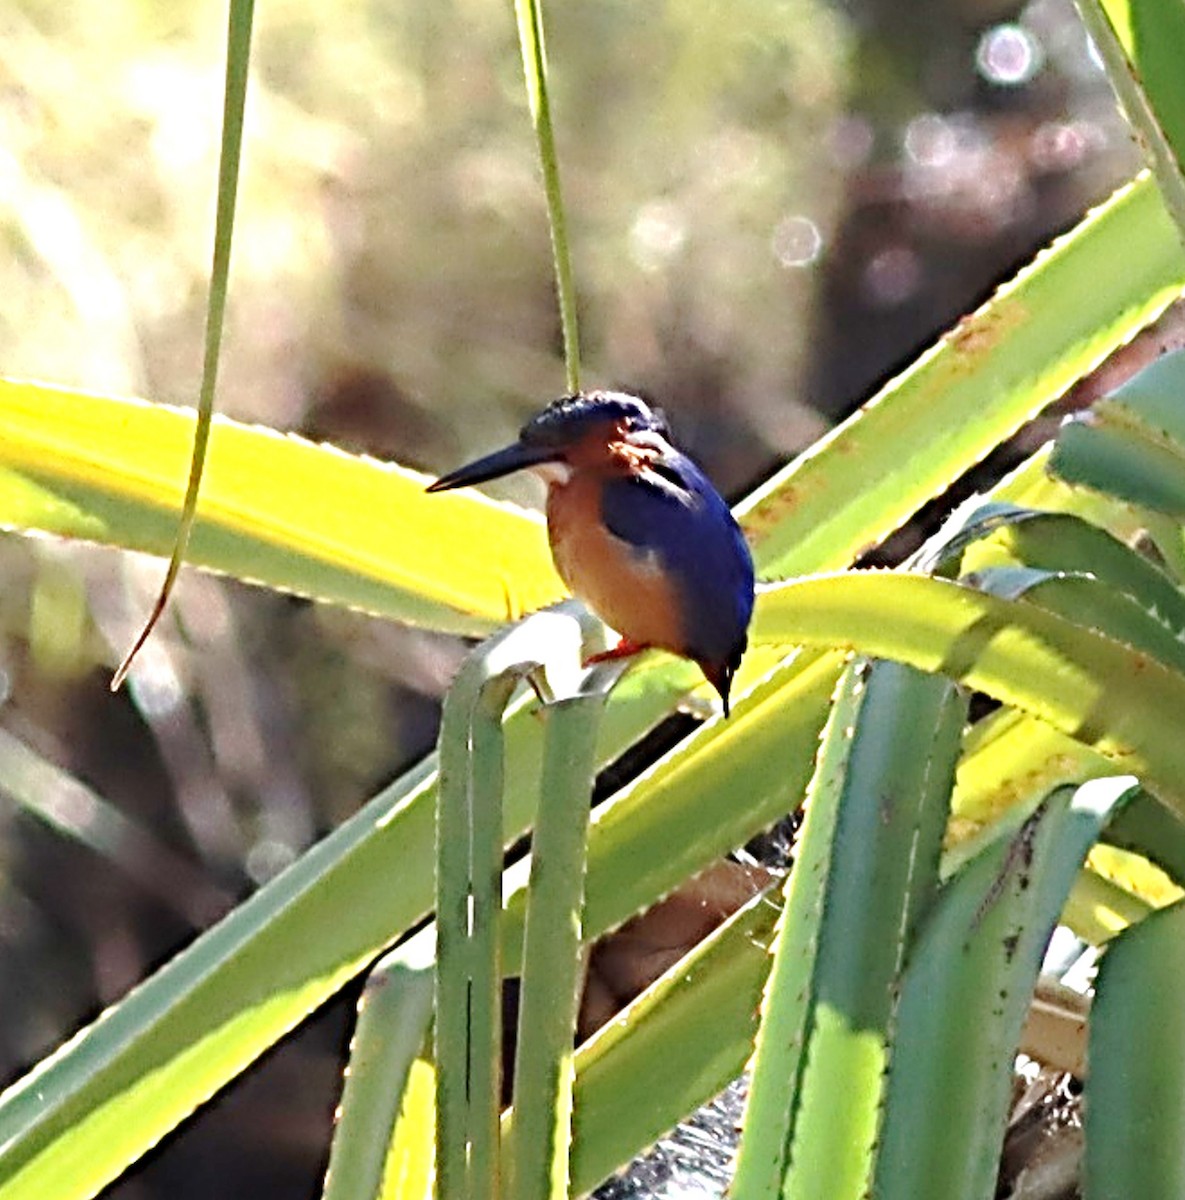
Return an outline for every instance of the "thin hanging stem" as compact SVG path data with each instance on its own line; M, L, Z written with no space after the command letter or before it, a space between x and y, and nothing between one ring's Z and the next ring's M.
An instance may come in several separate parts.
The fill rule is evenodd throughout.
M171 596L195 523L199 491L209 443L226 304L231 247L241 153L243 121L247 87L254 0L231 0L228 20L227 61L213 259L206 317L203 367L190 471L175 543L162 587L146 624L111 679L111 691L119 690L137 654L153 631Z
M580 389L580 358L575 295L561 189L558 158L556 153L547 82L546 54L542 19L541 0L514 0L528 99L538 144L548 210L557 291L562 327L568 392L574 394Z

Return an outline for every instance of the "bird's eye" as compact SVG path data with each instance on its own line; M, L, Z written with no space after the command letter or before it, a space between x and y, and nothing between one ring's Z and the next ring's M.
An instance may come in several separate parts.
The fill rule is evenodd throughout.
M656 414L650 413L645 414L635 413L626 417L626 427L629 432L646 431L665 428L661 418L656 420Z

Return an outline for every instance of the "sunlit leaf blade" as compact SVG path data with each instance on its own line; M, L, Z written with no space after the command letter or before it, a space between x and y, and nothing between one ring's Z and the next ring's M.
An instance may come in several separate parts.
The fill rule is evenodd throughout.
M919 359L863 409L751 495L737 510L752 540L760 571L766 578L838 568L852 562L852 548L874 545L1093 367L1175 300L1185 285L1185 255L1153 181L1145 175L1097 209Z
M828 703L845 660L840 654L811 652L777 670L738 703L730 720L707 723L647 772L594 811L589 840L589 869L584 917L586 935L591 938L612 929L799 805L809 779ZM521 932L526 899L526 862L511 866L504 875L509 919L505 924L507 962L521 958Z
M567 1200L569 1188L574 1038L583 980L581 944L583 899L596 724L605 697L593 694L566 699L550 707L540 804L533 835L529 902L524 939L514 1075L514 1110L511 1128L508 1196L514 1200Z
M1013 709L1001 709L976 723L966 735L952 800L952 833L961 841L971 831L961 826L985 826L1001 818L1014 804L1031 806L1061 783L1082 782L1110 771L1108 759L1050 725Z
M927 911L937 885L939 851L967 702L960 690L947 681L887 663L876 663L846 774L832 870L829 876L816 985L817 997L796 1126L782 1195L823 1200L863 1200L870 1182L877 1146L886 1072L894 1038L900 971L920 917Z
M1185 8L1178 4L1166 4L1156 0L1099 0L1123 46L1135 65L1139 81L1173 150L1179 165L1185 165L1185 96L1180 85L1180 67L1185 58Z
M1162 908L1182 898L1185 893L1169 874L1140 853L1119 846L1114 838L1109 836L1093 849L1088 862L1099 877L1120 887L1155 908ZM1136 798L1147 804L1154 803L1153 798L1141 791Z
M792 871L784 890L784 905L776 930L770 977L763 996L755 1059L753 1088L746 1104L745 1129L733 1185L738 1200L773 1200L780 1195L790 1155L805 1064L810 1021L815 1000L815 975L829 879L838 832L844 768L861 705L866 661L848 668L842 675L824 728L819 764L811 781L806 815Z
M227 574L438 629L479 636L564 594L552 565L542 522L531 513L487 500L474 491L425 496L426 476L221 418L214 421L211 449L189 561ZM172 544L194 426L193 412L72 392L36 384L0 382L0 525L42 531L166 555Z
M572 1162L572 1193L582 1194L671 1128L680 1118L711 1098L741 1071L751 1051L762 987L768 966L768 949L780 905L768 894L755 898L637 998L620 1018L601 1029L577 1054Z
M1181 886L1185 886L1185 825L1180 816L1159 804L1150 796L1144 794L1134 799L1108 827L1106 841L1112 845L1138 853L1157 865Z
M433 993L433 937L419 935L388 955L371 971L361 998L331 1149L323 1194L324 1200L371 1200L379 1194L388 1163L388 1151L396 1119L410 1077L421 1054L431 1020Z
M1018 828L1009 828L946 886L909 957L902 993L873 1193L884 1200L989 1200L994 1196L1016 1050L1044 948L1083 860L1114 808L1125 800L1136 781L1123 777L1095 781L1077 789L1061 788Z
M985 591L1009 599L1020 599L1063 617L1069 622L1105 633L1107 637L1152 655L1160 662L1185 673L1185 643L1167 626L1125 593L1102 585L1096 576L1084 574L1064 574L1024 567L1020 568L990 568L963 580Z
M1185 635L1185 596L1166 572L1107 531L1070 513L1041 512L1028 509L1009 509L1005 519L982 540L969 547L963 558L963 573L1002 565L1019 564L1048 571L1090 575L1130 598L1178 636Z
M1067 424L1059 435L1051 466L1068 483L1085 485L1168 515L1179 521L1185 519L1185 460L1180 453L1147 437L1138 429L1092 420L1076 420Z
M197 944L193 958L178 960L104 1023L91 1029L34 1082L28 1079L0 1103L0 1131L29 1139L11 1144L0 1162L0 1179L30 1166L30 1172L3 1195L38 1194L41 1183L50 1178L61 1196L85 1194L110 1178L136 1149L152 1143L323 999L428 905L433 788L425 778L416 799L387 817L396 794L388 795L262 892L255 907ZM740 707L730 722L708 726L695 738L700 767L677 759L631 791L629 803L592 836L594 867L590 882L590 933L623 919L645 901L794 805L809 772L814 742L839 665L838 655L814 656L804 677L775 678L753 695L754 711L766 714L747 728ZM664 710L684 685L663 670L639 670L616 689L607 716L600 760L623 749L631 735ZM519 712L510 725L507 835L515 837L525 824L537 785L539 726L528 712ZM120 1101L117 1138L106 1123L107 1083L113 1077L131 1081ZM339 945L302 935L301 927L330 930L356 951L352 963ZM768 783L754 795L745 762L768 764ZM186 1052L193 1039L204 1041L203 1071L192 1071ZM49 1154L33 1171L31 1159L55 1142L64 1169ZM110 1064L92 1088L83 1081L95 1062ZM653 797L667 789L675 803L665 818ZM798 739L792 758L783 757L788 729ZM598 861L619 863L620 870L602 878ZM237 1006L246 1007L241 1020L222 1019ZM751 809L736 803L741 792L754 800ZM254 1010L257 996L268 997L266 1008ZM39 1089L46 1100L25 1105ZM746 749L730 749L742 733ZM772 742L758 728L768 720ZM392 878L389 863L401 864Z
M604 1029L578 1052L573 1187L585 1191L736 1077L749 1056L756 1027L757 1003L767 971L767 952L779 906L760 896L631 1004L623 1018ZM1008 832L998 835L989 853L1007 857ZM971 1037L973 1027L955 1011L951 1018L961 1035ZM1015 832L1021 820L1014 815L1006 830ZM656 1088L653 1081L660 1078L670 1087ZM995 874L986 890L994 891ZM930 1114L941 1123L941 1111Z
M1185 810L1185 742L1180 737L1178 715L1185 710L1185 677L1139 651L1025 601L1001 599L949 581L899 573L871 572L799 580L766 591L759 600L755 639L837 645L901 661L950 676L1048 722L1138 774L1167 802Z
M1066 424L1059 433L1050 466L1054 473L1071 484L1082 484L1180 519L1185 518L1185 429L1180 400L1185 391L1185 351L1166 354L1091 408L1087 414Z
M1029 811L1058 785L1083 782L1110 773L1114 768L1108 759L1041 721L1011 709L1003 709L975 724L966 737L952 804L952 819L948 832L944 871L954 872L977 853L992 834L992 826L1014 808ZM1063 918L1081 937L1095 944L1107 940L1153 903L1164 903L1166 877L1163 872L1164 858L1185 864L1185 826L1175 814L1141 790L1106 828L1106 842L1127 851L1122 875L1114 875L1112 861L1100 861L1104 847L1097 846L1088 860L1087 870L1074 887ZM1102 870L1107 879L1094 876Z
M507 741L502 720L516 686L546 669L548 685L554 689L565 674L575 687L583 633L581 617L573 605L537 613L482 644L464 661L446 697L439 741L440 771L436 820L436 882L437 940L435 1047L438 1071L436 1177L442 1198L495 1196L499 1189L499 1117L502 1088L502 980L500 926ZM584 748L589 760L583 783L586 806L595 747L596 723L587 726ZM542 772L554 770L549 727Z
M403 858L407 843L431 847L431 808L409 802L429 785L430 772L424 768L407 776L298 861L0 1097L0 1197L80 1197L94 1194L269 1045L345 982L427 907L431 884L431 853Z
M831 694L843 662L841 655L812 653L778 671L737 704L730 719L699 728L685 744L595 812L590 837L590 874L587 887L585 921L591 931L614 927L659 896L796 807L804 794ZM600 863L613 864L612 870L601 870Z
M431 907L432 856L436 781L434 756L393 785L112 1009L0 1097L0 1195L6 1199L52 1195L62 1200L94 1194L353 976ZM597 751L602 765L625 750L633 731L654 721L686 687L687 670L670 677L659 671L641 671L622 682L611 696ZM542 729L533 705L516 704L507 725L506 837L513 841L526 829L538 797ZM755 827L727 794L717 806L716 820L735 823L738 833L709 836L704 854L720 839L738 845ZM423 1147L412 1130L402 1144L415 1170ZM824 678L818 720L832 683Z
M1139 923L1149 915L1153 908L1148 902L1091 871L1084 871L1074 885L1063 909L1061 922L1085 942L1095 946L1102 946L1131 925Z
M446 697L439 738L440 768L436 825L436 907L438 929L435 997L434 1050L437 1067L436 1178L441 1196L448 1200L483 1195L473 1189L473 1174L497 1177L496 1146L498 1106L494 1090L500 1093L501 1005L499 945L490 935L489 872L493 838L497 840L497 857L501 857L505 758L499 718L515 684L515 678L487 677L482 669L483 646L467 660ZM478 906L477 893L484 893L480 936L472 914ZM485 729L474 732L475 713L483 700ZM488 725L498 726L491 737Z
M1179 74L1180 54L1185 45L1181 29L1184 19L1178 4L1152 0L1077 0L1078 11L1124 112L1135 131L1165 199L1166 206L1185 235L1185 184L1181 171L1184 129L1181 124Z
M991 498L974 499L955 512L927 547L925 563L931 570L960 556L962 570L972 572L1004 565L1023 565L1058 571L1088 573L1135 600L1146 613L1180 633L1185 615L1185 600L1171 576L1128 545L1155 519L1150 513L1116 502L1102 494L1069 486L1047 474L1048 447L1044 447L991 490ZM958 771L948 841L955 851L947 857L952 866L960 865L974 850L966 841L1015 805L1031 806L1061 783L1085 781L1111 770L1106 758L1044 722L1014 710L1002 710L976 723L968 733ZM1175 821L1163 808L1149 799L1147 805ZM1138 806L1125 809L1121 822Z
M1114 502L1113 498L1084 488L1074 487L1050 473L1049 466L1054 446L1049 442L991 490L992 499L1035 510L1074 515L1107 532L1127 545L1136 545L1141 539L1149 541L1164 571L1179 585L1185 579L1185 551L1181 543L1180 532L1168 518L1152 511Z
M1100 965L1090 1026L1089 1061L1086 1101L1086 1153L1083 1188L1086 1200L1175 1200L1185 1193L1185 1111L1180 1100L1185 1093L1185 1006L1180 1002L1185 981L1185 903L1152 915L1111 944Z
M834 1200L866 1196L877 1134L900 966L914 926L936 889L939 849L967 703L953 684L888 662L860 662L846 671L832 708L808 798L807 815L790 878L763 1013L733 1194L740 1200L785 1196Z
M426 1047L424 1053L413 1062L404 1092L393 1139L391 1143L379 1200L432 1200L434 1179L435 1073L430 1053Z
M1047 506L1056 511L1040 511L1010 503L968 503L964 513L953 514L954 541L945 529L948 551L962 551L963 571L1021 564L1057 571L1086 573L1135 601L1143 613L1128 613L1135 642L1151 631L1143 619L1145 613L1178 637L1185 628L1185 599L1170 575L1127 544L1158 520L1154 515L1081 488L1072 489L1044 473L1041 452L992 491L994 495ZM1002 710L977 723L965 741L952 808L949 864L958 865L974 852L978 831L1015 805L1030 806L1060 783L1086 781L1112 769L1104 757L1052 727L1014 710ZM1108 842L1131 849L1121 888L1147 902L1161 894L1165 879L1153 864L1175 861L1177 878L1185 878L1185 828L1177 817L1143 792L1107 829ZM1121 903L1113 872L1102 889L1084 877L1075 887L1068 907L1079 930L1106 928L1108 938L1121 926L1113 923ZM1179 653L1179 642L1153 634L1170 660ZM1158 529L1157 549L1170 545L1180 536L1169 532ZM1068 614L1086 624L1087 610L1075 609ZM1069 584L1061 599L1067 603L1079 584ZM1087 868L1101 869L1097 847ZM1092 587L1087 602L1094 605L1097 590ZM1116 634L1109 611L1104 623ZM1041 600L1041 588L1027 598Z

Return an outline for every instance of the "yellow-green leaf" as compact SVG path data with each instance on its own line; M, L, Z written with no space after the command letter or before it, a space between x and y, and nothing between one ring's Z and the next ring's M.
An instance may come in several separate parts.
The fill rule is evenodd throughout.
M759 599L753 641L825 644L890 658L960 680L1046 722L1143 778L1144 782L1177 811L1184 811L1185 750L1179 736L1177 716L1185 705L1185 676L1146 653L1024 600L1010 600L942 579L890 572L857 572L799 580L766 590Z
M543 523L535 513L486 499L473 491L427 496L425 475L217 417L189 559L194 564L300 594L455 633L481 636L504 622L558 599L565 591L551 564ZM171 549L193 437L193 411L63 390L41 384L0 381L0 526L42 531L164 555Z

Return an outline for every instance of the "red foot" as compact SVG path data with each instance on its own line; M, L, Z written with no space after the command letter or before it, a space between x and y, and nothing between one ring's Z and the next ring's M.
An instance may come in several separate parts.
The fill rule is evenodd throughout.
M649 648L623 637L618 642L616 646L612 648L593 655L584 661L583 665L586 667L595 664L633 656Z

